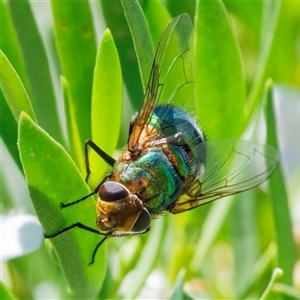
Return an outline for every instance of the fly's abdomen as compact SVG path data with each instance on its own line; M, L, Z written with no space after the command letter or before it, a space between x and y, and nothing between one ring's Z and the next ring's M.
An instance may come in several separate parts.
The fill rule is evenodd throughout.
M170 137L174 136L174 140L170 139L170 142L168 148L175 152L175 156L179 154L179 158L184 156L184 153L187 157L188 173L187 177L194 178L199 176L200 165L205 163L206 156L204 144L204 136L202 130L191 116L179 107L166 105L161 105L156 107L149 123L165 137ZM178 172L181 173L184 164L177 159L175 159L175 167L176 165L176 161L179 167Z

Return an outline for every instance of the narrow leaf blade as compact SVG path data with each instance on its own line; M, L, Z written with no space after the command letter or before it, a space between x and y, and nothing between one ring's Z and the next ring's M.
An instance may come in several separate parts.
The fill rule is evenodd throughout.
M30 97L38 120L41 127L42 127L60 142L62 142L62 135L56 107L56 101L50 73L49 61L46 52L41 36L32 12L30 4L28 0L24 0L20 1L8 1L20 45L25 64L30 87ZM48 118L50 114L52 118Z
M59 59L63 74L69 85L72 100L82 148L77 151L83 151L83 142L91 137L90 121L91 117L91 98L93 71L96 54L96 46L93 25L88 1L84 1L51 1L55 30L56 43L58 50ZM84 166L80 166L80 169L84 169Z
M143 90L138 65L132 40L129 28L125 18L124 13L122 6L121 1L100 1L101 7L105 22L112 33L117 49L118 49L121 63L123 77L130 100L130 103L132 106L133 111L131 109L130 105L126 104L126 111L129 113L140 109L143 98ZM123 138L125 140L127 136ZM115 16L112 18L111 16Z
M196 57L196 70L198 102L198 107L197 111L200 119L205 125L207 136L211 139L229 137L238 137L241 133L241 126L244 116L244 107L246 95L246 91L244 75L242 69L240 52L237 45L237 42L231 28L228 16L223 3L220 1L210 1L198 0L195 19L196 37L195 51Z
M80 204L60 210L60 202L68 203L77 200L90 192L74 163L64 149L30 119L26 114L22 113L19 125L19 150L31 198L38 217L44 229L46 234L53 234L67 226L79 222L91 227L95 227L95 211L93 199L91 198ZM73 298L88 299L95 298L99 291L104 278L106 267L106 247L101 247L99 251L94 264L89 266L94 248L102 237L80 229L73 229L54 238L50 239L56 252L60 264L69 287L69 292Z
M112 155L117 145L121 125L122 109L122 73L117 50L115 46L113 38L109 30L105 30L99 49L96 60L96 64L94 72L92 98L92 113L91 117L92 135L92 140L102 149L108 154ZM96 152L90 151L91 157L90 157L92 172L92 180L95 179L99 182L100 178L104 175L104 171L106 171L107 165L102 159L96 158Z
M293 269L296 262L296 247L292 231L292 225L287 194L284 182L284 178L280 162L269 182L269 186L272 202L275 228L277 237L278 259L278 267L282 269L285 275L282 278L282 282L288 285L293 285ZM273 147L278 148L276 129L276 123L274 114L273 99L273 85L271 80L268 80L266 84L265 112L267 127L267 143Z
M124 11L131 33L138 61L140 73L144 89L145 90L150 74L152 63L154 57L154 53L152 41L145 17L141 8L137 0L130 1L122 0Z
M0 74L1 89L4 95L6 101L17 123L22 111L26 112L32 119L36 120L35 116L30 100L26 91L17 73L5 55L1 50L0 53L0 59L2 63Z

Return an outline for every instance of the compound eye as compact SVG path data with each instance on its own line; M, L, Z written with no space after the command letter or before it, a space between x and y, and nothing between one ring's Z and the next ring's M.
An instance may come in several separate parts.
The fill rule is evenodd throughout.
M151 217L147 209L145 208L144 207L134 225L132 229L132 232L142 232L146 230L150 225L151 221Z
M121 184L117 182L111 181L107 181L100 186L99 191L99 196L102 201L109 202L117 201L123 199L129 195L129 191Z

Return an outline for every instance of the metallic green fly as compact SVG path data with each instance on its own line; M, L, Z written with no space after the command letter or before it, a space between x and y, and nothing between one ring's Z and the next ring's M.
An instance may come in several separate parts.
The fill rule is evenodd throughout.
M191 20L187 14L182 14L173 19L167 26L163 33L156 52L149 80L144 97L144 103L140 111L133 116L129 128L128 142L117 160L109 156L91 141L86 141L87 179L90 173L88 155L88 147L92 148L111 166L111 170L91 194L71 203L61 204L62 209L82 201L95 194L99 195L96 207L96 224L99 229L95 229L78 222L62 229L53 235L44 235L49 239L76 227L80 228L105 236L94 249L92 264L97 250L106 238L134 235L147 232L153 219L166 212L175 214L187 211L215 200L247 190L264 182L272 173L278 164L278 155L276 150L269 146L236 139L226 139L207 142L201 128L189 113L196 101L193 53L193 33Z

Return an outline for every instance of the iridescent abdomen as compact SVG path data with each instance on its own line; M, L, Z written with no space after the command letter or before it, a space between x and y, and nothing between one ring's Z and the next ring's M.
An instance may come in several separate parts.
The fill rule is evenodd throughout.
M204 136L201 128L191 116L186 112L180 108L175 106L162 105L156 107L153 114L151 118L150 124L153 124L158 131L162 132L164 136L171 136L177 133L181 133L180 137L172 142L171 144L179 147L185 152L188 157L188 176L193 178L198 177L198 173L203 169L199 166L205 163L206 153L203 153L203 145L200 144L204 141Z
M148 125L152 127L159 133L157 140L160 141L164 138L169 138L167 143L162 143L158 142L157 146L146 147L142 152L137 159L133 160L117 162L111 179L117 181L124 185L141 199L151 215L161 213L169 207L179 196L184 190L185 186L191 182L198 175L200 163L204 163L205 157L205 153L201 154L199 144L204 140L202 132L195 120L179 107L159 106L155 108Z

